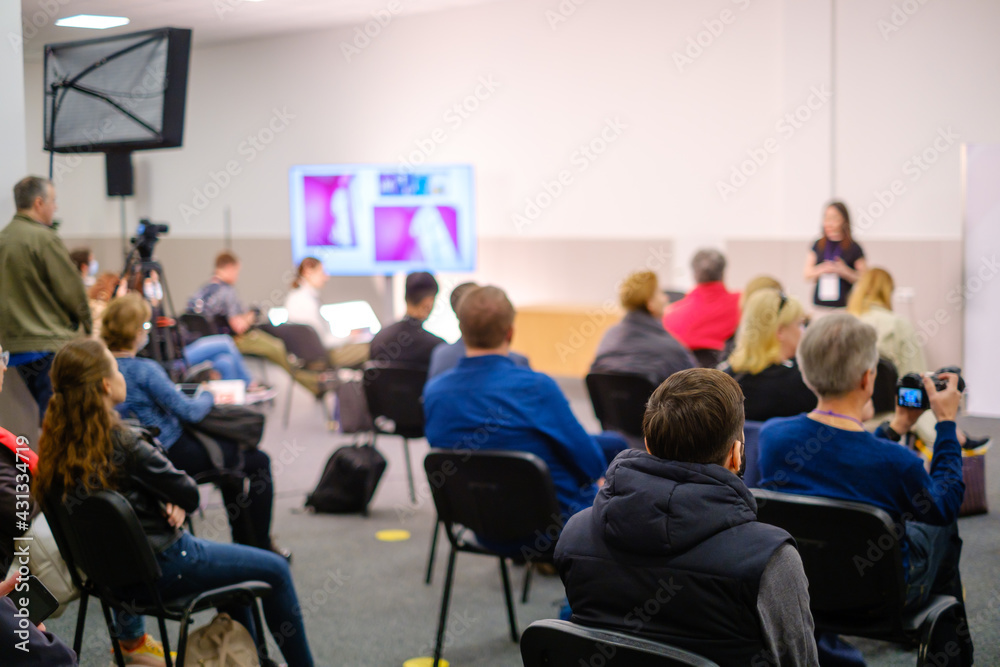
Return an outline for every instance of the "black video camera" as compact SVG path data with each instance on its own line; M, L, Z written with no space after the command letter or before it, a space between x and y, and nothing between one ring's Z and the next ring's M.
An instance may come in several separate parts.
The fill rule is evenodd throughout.
M897 386L897 402L899 406L926 410L930 408L929 398L923 384L923 377L916 373L909 373L898 379ZM937 391L941 391L947 388L947 380L940 375L944 373L952 373L958 375L958 383L957 387L959 392L964 392L965 386L964 380L961 376L961 369L957 367L943 367L933 374L931 378Z
M167 234L169 231L169 226L165 224L153 223L148 219L140 219L137 229L137 235L130 240L138 252L142 260L147 261L151 260L154 246L158 240L160 234Z

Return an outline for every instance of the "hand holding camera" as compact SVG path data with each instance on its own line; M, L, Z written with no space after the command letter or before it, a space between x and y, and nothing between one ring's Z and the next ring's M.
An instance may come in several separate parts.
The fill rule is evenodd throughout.
M924 410L931 409L938 421L953 421L957 415L962 393L965 388L965 383L960 374L962 369L956 367L944 367L928 377L915 373L906 374L897 381L897 416L904 412L910 422L915 421Z

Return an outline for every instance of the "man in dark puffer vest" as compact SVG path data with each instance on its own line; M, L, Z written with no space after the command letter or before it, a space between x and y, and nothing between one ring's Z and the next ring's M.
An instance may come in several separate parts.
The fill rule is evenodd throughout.
M755 500L741 480L743 467L743 395L737 383L723 372L707 369L691 369L674 373L651 396L644 417L643 430L648 452L625 450L612 462L593 506L570 518L557 544L555 559L576 623L625 632L680 647L713 660L721 666L818 665L805 573L793 540L784 530L757 522Z

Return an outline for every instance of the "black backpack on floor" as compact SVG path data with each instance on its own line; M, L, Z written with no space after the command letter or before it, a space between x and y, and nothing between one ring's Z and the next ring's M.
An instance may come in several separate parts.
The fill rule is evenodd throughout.
M308 495L305 504L319 513L358 513L367 514L367 507L386 468L386 459L370 444L345 446L336 450L329 458L316 489Z

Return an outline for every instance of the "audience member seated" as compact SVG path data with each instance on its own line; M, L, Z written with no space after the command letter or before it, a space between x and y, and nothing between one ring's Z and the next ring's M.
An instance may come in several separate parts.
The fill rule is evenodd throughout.
M0 582L0 663L5 667L75 667L79 664L75 653L56 636L46 631L43 622L38 625L28 622L26 627L21 625L22 618L17 615L18 609L10 596L18 582L19 573L15 568L6 580ZM19 636L19 632L27 633L24 639ZM17 597L23 595L18 592Z
M99 265L91 249L86 247L81 247L70 252L70 258L79 271L85 287L90 288L95 284L98 273Z
M719 353L725 348L727 340L734 335L740 319L739 294L728 292L723 282L726 263L725 257L718 250L706 249L696 253L691 264L696 286L684 297L667 308L663 317L663 327L688 349L693 351L702 365L714 367L720 360Z
M782 284L776 279L769 275L761 274L751 279L745 286L743 291L740 295L739 304L741 312L750 296L759 290L771 288L780 292L785 292Z
M221 329L223 333L231 335L239 352L243 354L263 357L281 367L303 386L315 394L321 395L318 374L308 371L293 371L284 343L278 338L254 327L258 314L244 309L234 286L239 277L241 266L239 259L230 251L222 251L216 257L213 278L190 298L187 305L188 312L200 314Z
M428 379L432 378L454 368L462 358L466 357L466 348L463 339L459 338L455 343L438 345L432 351L428 375ZM450 305L457 318L458 312L458 305L463 295L471 289L479 286L473 282L466 282L455 287L450 296ZM529 360L524 355L512 351L508 354L517 366L530 367Z
M159 428L159 440L172 464L192 476L215 471L215 467L199 438L184 425L199 423L213 408L213 394L204 392L193 398L177 390L160 364L150 359L136 357L136 353L148 343L148 335L143 326L150 316L150 306L136 294L130 294L112 301L104 312L101 336L117 360L117 367L125 378L127 392L117 409L124 417L135 417L142 426ZM229 513L234 541L255 546L268 546L278 552L270 537L273 494L270 457L259 449L242 450L236 442L223 438L214 438L223 451L225 469L242 471L250 480L249 492L244 494L243 485L220 484L226 505L237 510ZM253 534L245 535L238 518L240 508L246 508L251 520Z
M332 334L330 323L321 315L320 308L322 304L319 291L328 279L321 261L313 257L305 257L299 265L296 278L285 300L284 305L287 311L288 322L311 326L317 333L322 343L328 352L329 363L335 367L360 367L369 357L369 345L365 343L348 343Z
M429 367L432 351L445 340L425 330L423 325L433 309L436 296L439 290L438 283L430 273L418 272L407 275L405 291L406 312L404 318L398 322L383 328L374 336L370 347L371 359L377 362L388 362L416 366Z
M644 376L657 386L674 372L698 366L697 362L687 349L663 328L662 319L667 302L666 295L659 289L656 275L651 271L641 271L629 275L621 284L619 292L620 302L627 312L622 321L606 331L598 347L595 359L591 367L591 372L626 373Z
M195 481L175 467L160 448L124 426L113 409L131 393L114 357L101 342L90 339L72 341L58 352L52 366L53 396L39 443L39 468L34 492L52 504L107 488L123 494L133 507L163 573L156 586L163 597L177 597L248 580L261 580L273 586L272 594L262 599L266 621L285 659L292 665L306 667L313 665L299 604L287 560L273 553L239 544L221 544L194 537L182 528L186 514L198 508L199 494ZM144 618L115 609L123 648L129 655L128 664L163 665L163 646L144 633ZM248 607L224 610L254 632ZM149 595L144 586L118 593L141 601ZM111 313L117 301L108 306Z
M634 634L689 650L722 665L818 665L806 575L791 536L782 529L756 521L756 501L741 480L744 467L743 394L735 381L717 369L692 369L675 373L659 386L648 402L643 422L647 452L630 450L619 455L611 464L593 506L574 516L563 530L556 547L555 562L567 592L572 621L584 625Z
M764 421L773 417L785 417L807 412L816 407L816 397L803 381L795 359L795 353L805 325L804 311L799 301L771 288L756 291L746 302L737 336L735 348L729 359L719 367L737 380L746 398L744 409L747 420Z
M127 288L116 273L104 272L97 276L93 285L88 288L87 293L88 301L93 323L92 338L100 339L100 323L105 308L112 298L123 295L127 292Z
M865 431L862 423L863 409L872 396L878 358L876 330L847 313L833 313L811 323L798 348L798 360L806 383L820 399L816 410L808 414L769 421L760 433L760 458L761 486L772 490L866 503L883 509L906 530L902 542L907 608L914 608L936 594L953 595L960 601L964 598L959 572L959 559L962 545L956 521L964 493L961 454L957 439L955 420L962 396L957 389L957 376L947 373L948 388L938 392L929 377L923 380L933 413L937 416L935 453L928 475L922 459L904 447L885 439L886 427L879 427L874 434ZM897 406L890 428L897 433L906 433L923 411Z
M19 477L22 484L31 479L23 475L34 473L37 457L26 442L5 429L0 428L0 576L4 575L13 562L15 550L15 538L22 536L26 530L19 527L19 514L30 518L36 511L33 499L29 498L27 506L18 503L18 494L17 489ZM9 358L9 353L0 348L0 392L2 392L4 376ZM17 467L21 462L21 470Z
M459 323L467 354L454 369L429 381L424 390L425 434L432 447L451 449L480 449L525 451L539 456L549 467L562 512L566 518L592 504L598 480L602 479L609 460L628 445L619 434L588 435L572 413L568 402L554 380L545 375L517 365L509 356L509 346L513 335L514 309L504 292L497 287L488 286L473 289L465 294L459 304ZM479 436L484 431L488 436L484 444Z

